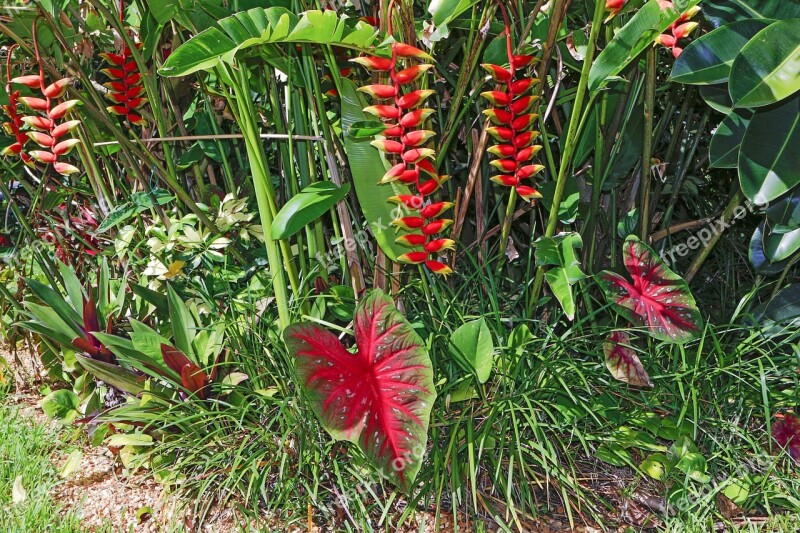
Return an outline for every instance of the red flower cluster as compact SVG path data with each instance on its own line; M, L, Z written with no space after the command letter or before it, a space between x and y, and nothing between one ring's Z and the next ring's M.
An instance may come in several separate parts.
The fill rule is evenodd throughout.
M142 75L137 70L137 64L132 58L131 49L126 46L120 54L110 53L100 54L111 67L101 70L112 80L104 84L110 90L105 96L114 104L106 108L110 112L125 117L132 124L141 126L145 122L138 109L148 100L143 95L145 91L142 81ZM137 49L141 48L141 44L136 44Z
M409 216L401 216L393 221L393 225L408 231L397 240L413 250L398 257L400 261L413 264L423 264L433 272L446 275L453 271L447 265L433 258L440 252L453 249L456 243L450 239L438 237L453 221L439 217L454 205L450 202L432 202L428 199L450 176L440 176L435 167L435 150L423 146L436 132L424 128L424 123L434 110L420 106L434 91L421 89L409 90L408 86L420 78L431 68L433 64L420 62L399 66L400 62L409 62L413 60L430 61L431 57L421 50L408 44L393 43L391 47L391 58L369 56L352 59L371 71L388 73L392 84L373 84L358 89L381 103L367 107L364 111L378 117L387 123L386 128L382 133L383 138L371 143L397 161L381 180L384 184L396 180L411 186L414 194L394 196L391 200L410 212Z
M3 123L3 129L9 136L13 137L15 142L1 151L3 156L15 155L19 155L26 164L31 161L30 156L23 151L29 139L27 133L22 130L24 123L21 116L18 111L20 92L19 90L12 90L11 79L11 59L13 51L18 45L14 45L7 51L6 70L6 84L5 88L9 101L8 105L1 106L3 111L10 121Z
M678 58L684 49L677 44L680 40L686 37L697 28L698 22L689 22L689 20L700 11L700 6L694 6L682 14L668 29L668 31L658 36L655 42L662 45L671 50L674 57ZM659 4L662 9L674 8L673 2L666 0L659 0Z
M628 0L606 0L605 7L606 11L610 12L609 17L605 20L607 21L611 19L626 5Z
M502 173L491 177L492 181L505 186L514 187L517 193L524 199L531 202L541 198L541 194L533 187L524 183L545 167L531 161L543 146L532 144L540 133L531 129L538 116L530 110L540 97L529 93L540 80L518 74L537 60L533 55L513 55L507 28L507 53L509 61L508 68L492 64L482 65L489 73L494 81L505 86L505 90L488 91L481 94L493 107L484 111L494 125L486 130L498 143L487 150L498 158L490 163Z
M41 97L18 97L18 100L35 113L21 117L21 122L29 126L31 130L26 133L30 138L43 149L28 151L30 158L44 164L51 164L58 174L67 175L80 171L77 167L59 160L61 156L67 155L80 140L72 138L61 139L79 124L80 120L61 121L78 104L78 100L68 100L57 104L54 102L62 97L73 78L63 78L46 86L43 72L40 68L40 74L20 76L12 79L12 83L23 85L40 92Z

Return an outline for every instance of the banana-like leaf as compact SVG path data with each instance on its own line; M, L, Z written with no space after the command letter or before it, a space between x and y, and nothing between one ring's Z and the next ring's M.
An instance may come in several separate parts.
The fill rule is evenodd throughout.
M219 21L219 28L213 27L201 32L179 47L171 54L159 72L163 76L183 76L202 70L210 70L222 63L232 63L239 52L261 45L288 43L311 43L340 46L366 51L377 41L377 31L370 25L360 20L352 24L332 11L322 11L314 10L298 15L282 7L256 8L234 14Z
M667 30L671 24L679 18L682 12L698 4L701 0L691 0L675 3L680 5L681 11L672 7L662 9L657 0L649 0L614 37L597 57L590 71L588 87L592 92L599 89L611 78L619 73L644 50L649 46L653 46L657 36Z
M320 217L336 204L340 200L346 196L350 189L350 184L344 184L341 188L330 182L320 181L311 184L287 201L276 215L271 229L273 238L277 240L289 238L307 225Z
M344 145L348 160L355 190L362 211L379 245L388 258L393 260L409 250L396 242L398 234L396 227L390 224L395 218L395 205L389 202L390 197L403 194L410 194L409 188L396 181L386 184L379 183L388 169L378 150L370 144L370 139L354 138L349 131L352 125L370 119L363 110L365 104L357 92L354 83L347 79L342 79L341 110Z

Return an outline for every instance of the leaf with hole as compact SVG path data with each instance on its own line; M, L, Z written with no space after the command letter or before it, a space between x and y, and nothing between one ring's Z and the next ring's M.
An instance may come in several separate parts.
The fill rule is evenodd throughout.
M684 343L697 337L701 331L702 318L687 284L682 278L669 269L652 249L634 236L629 236L623 246L623 258L625 267L633 281L629 281L621 275L608 271L601 272L596 278L609 301L615 305L618 311L636 325L646 326L650 335L658 339L675 343Z
M328 432L337 440L347 440L357 445L376 467L381 475L406 491L410 490L421 465L426 449L428 427L432 406L436 396L431 362L422 340L395 307L391 299L376 289L360 303L354 319L357 353L349 353L335 335L313 323L300 323L291 326L283 333L290 353L295 358L299 383L304 390L312 409Z
M273 239L279 240L290 237L312 222L316 220L335 206L337 202L344 198L351 188L348 183L338 188L333 182L321 181L309 185L286 202L276 215L273 221L271 232Z
M630 338L627 332L621 331L613 331L603 345L606 366L614 378L622 382L638 387L652 388L653 386L648 375L636 353L630 343Z
M731 66L729 89L731 97L736 107L759 107L769 105L782 100L800 90L800 19L795 19L777 22L760 31L743 47Z

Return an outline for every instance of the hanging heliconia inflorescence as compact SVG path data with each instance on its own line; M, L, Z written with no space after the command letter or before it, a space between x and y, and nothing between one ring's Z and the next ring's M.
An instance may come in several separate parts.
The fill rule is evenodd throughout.
M133 56L131 49L123 43L121 53L105 53L99 54L110 67L101 70L111 80L103 84L110 90L106 94L106 98L111 101L113 105L107 107L108 111L126 119L133 125L143 125L145 121L139 109L148 101L144 96L145 90L142 81L142 75ZM125 6L124 1L120 0L118 8L120 25L124 26L124 12ZM133 46L138 50L142 48L142 43L137 43Z
M401 182L411 187L412 194L395 196L391 199L408 213L392 222L406 232L396 240L412 249L398 258L403 263L422 264L435 273L446 275L452 272L451 268L436 258L440 252L454 249L454 240L439 236L453 221L439 217L454 205L445 201L432 202L430 197L450 176L440 176L436 169L434 150L424 146L436 133L425 128L426 121L433 112L430 108L421 107L425 100L433 94L434 90L410 88L434 65L425 61L433 61L428 54L411 45L396 42L391 44L391 58L372 56L360 57L352 60L371 71L388 74L389 83L368 85L359 89L379 102L363 110L376 116L386 123L386 128L381 134L383 138L371 142L394 163L380 183ZM390 21L387 33L392 34Z
M14 139L14 143L2 150L2 156L19 156L26 164L30 162L31 158L24 150L25 146L29 140L28 134L23 129L24 123L18 109L19 105L20 91L12 88L11 81L11 59L17 44L11 46L7 52L6 63L6 83L5 88L9 101L8 105L2 106L3 112L10 120L3 123L3 128L6 133Z
M136 63L133 58L129 47L124 46L121 53L104 53L99 55L109 64L109 68L101 70L112 80L104 84L109 90L105 97L113 103L106 108L110 112L125 118L132 124L141 126L145 122L139 110L148 101L144 96L145 89L142 83L142 75L139 71ZM141 43L136 43L136 49L141 48Z
M489 163L501 173L490 177L493 182L513 188L525 201L534 202L542 196L531 184L531 178L544 168L533 159L543 146L534 144L540 132L532 130L538 116L532 109L539 99L538 94L531 94L540 81L528 75L528 68L538 59L532 55L514 55L513 51L510 24L504 7L498 3L505 20L506 43L508 67L491 64L482 65L489 73L491 77L503 89L484 92L480 94L489 101L493 107L484 111L493 124L487 131L497 143L486 150L498 158Z
M662 45L671 50L674 57L678 58L683 51L683 47L679 46L679 41L687 37L698 27L698 23L688 21L693 17L702 9L698 6L694 6L682 14L674 23L670 25L667 31L656 38L655 42ZM672 2L668 0L659 0L659 4L662 9L675 8Z
M39 51L36 35L36 20L32 29L35 57L39 67L39 75L23 75L10 80L10 84L22 85L39 92L38 96L18 96L14 98L32 111L31 115L22 116L17 124L25 124L31 129L27 133L28 137L42 149L30 150L27 154L31 160L44 164L51 164L56 172L63 175L73 174L80 170L76 167L59 159L68 154L80 139L69 138L68 134L80 124L80 120L63 120L78 103L78 100L67 100L59 103L58 100L63 97L73 78L63 78L49 84L45 82L44 70ZM21 154L22 145L19 149Z

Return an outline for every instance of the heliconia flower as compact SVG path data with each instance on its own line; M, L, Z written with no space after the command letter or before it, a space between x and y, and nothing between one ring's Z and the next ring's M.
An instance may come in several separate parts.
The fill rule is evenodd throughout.
M131 125L142 125L145 121L139 109L148 101L144 96L145 89L141 82L141 75L130 48L126 47L119 53L103 53L99 55L112 67L100 70L111 80L104 84L109 90L105 97L114 104L106 108L111 113L126 118ZM136 49L141 48L141 43L136 43Z
M502 173L490 178L490 180L503 186L514 187L516 191L525 201L532 202L541 197L535 188L521 182L530 178L544 167L536 164L527 164L542 147L532 144L538 133L530 129L539 116L534 112L529 112L539 100L539 94L528 94L532 88L538 86L539 80L525 74L525 69L536 62L536 57L532 55L516 55L512 53L510 26L504 10L501 5L506 21L506 44L508 67L488 64L482 66L490 73L493 80L504 87L481 93L492 107L483 112L494 125L487 127L486 131L497 143L486 150L497 158L489 163ZM624 6L626 0L607 0L606 9L619 10Z
M678 41L687 37L698 27L698 22L686 22L695 15L700 12L700 6L694 6L680 15L676 21L668 27L668 32L661 34L655 39L655 43L670 49L674 57L678 59L684 48L678 45ZM662 9L674 8L673 4L664 0L659 0L659 4Z
M628 0L606 0L605 5L606 11L611 12L609 16L606 20L606 22L615 16L626 4Z
M383 99L393 98L397 93L396 88L390 85L374 84L361 87L356 90L367 93L374 98Z
M391 43L391 59L379 57L362 57L352 60L372 71L388 72L391 85L369 85L358 89L377 100L394 100L390 103L376 103L363 110L388 122L378 138L371 144L396 160L383 177L381 183L396 181L408 185L413 193L393 196L389 200L405 211L391 224L405 232L395 239L400 244L412 249L397 258L400 262L425 266L431 272L446 275L452 272L451 268L436 259L434 255L453 249L455 244L452 240L436 236L453 222L439 217L454 205L446 201L431 201L428 197L439 189L449 177L439 175L435 163L435 151L425 146L436 132L425 128L425 123L434 111L421 105L434 94L433 90L408 88L433 68L432 64L419 61L432 61L430 55L413 46L402 43Z
M3 124L4 128L15 137L16 142L3 151L4 155L19 155L25 163L33 166L37 163L52 165L55 171L63 175L78 172L78 168L58 160L62 156L67 155L79 141L79 139L61 139L79 124L80 120L70 121L60 124L58 121L77 104L78 100L58 101L66 92L73 79L69 77L62 78L47 84L36 38L35 21L32 30L35 59L39 66L39 73L12 77L10 59L14 46L7 53L6 75L9 81L6 86L9 97L9 105L3 107L4 112L11 118L11 122ZM19 91L11 91L12 84L18 84L39 92L33 96L19 97ZM21 116L17 113L17 102L22 103L31 111L31 115ZM31 140L42 148L27 153L23 151L24 145ZM23 125L27 125L31 130L24 132L20 130Z

